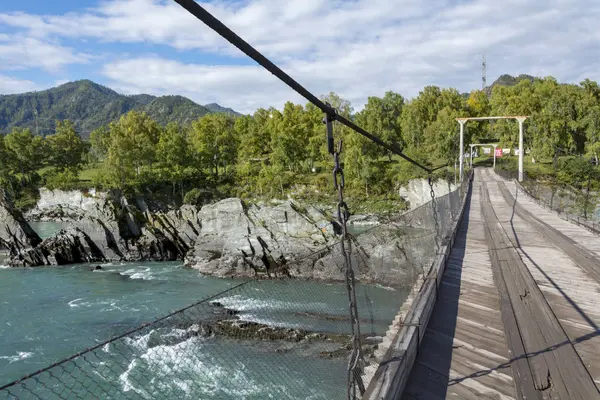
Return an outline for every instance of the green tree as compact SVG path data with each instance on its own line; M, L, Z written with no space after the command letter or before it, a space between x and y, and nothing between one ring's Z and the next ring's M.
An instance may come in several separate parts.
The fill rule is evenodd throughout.
M235 134L234 125L234 120L231 116L224 114L209 114L200 118L192 123L192 128L190 132L190 141L197 154L198 160L204 168L209 168L214 174L215 178L219 178L219 169L221 166L226 174L227 167L234 165L237 159L238 139Z
M284 107L281 119L278 122L276 134L271 136L271 146L272 150L271 161L273 165L277 165L294 172L299 171L302 164L308 157L307 147L309 140L309 130L304 118L304 110L302 106L287 102Z
M318 162L327 162L331 159L328 151L328 147L326 139L326 126L323 121L324 119L324 113L318 108L311 103L307 103L304 109L304 118L307 129L308 139L307 147L308 167L312 170Z
M593 193L593 189L597 189L600 184L600 168L591 164L589 161L581 157L572 157L566 161L558 173L558 177L560 181L574 189L576 196L576 203L577 211L582 213L585 219L595 210L598 199L598 195Z
M184 181L186 169L192 165L191 149L187 139L187 133L177 123L171 122L161 132L157 146L156 159L162 175L164 178L172 183L173 196L175 196L176 188L179 187L182 199L184 195Z
M157 123L146 114L132 111L110 125L110 138L107 155L104 165L103 173L109 186L127 189L143 187L152 176L152 167L156 157L156 150L161 130Z
M472 90L466 102L467 114L472 117L491 116L491 106L488 95L482 90ZM494 135L492 131L492 124L495 122L485 121L470 121L467 126L472 141L479 141L482 139L494 138Z
M110 130L107 126L103 126L91 132L90 137L90 143L91 147L90 152L95 161L99 161L103 160L107 155L110 144Z
M271 138L271 128L269 123L275 109L265 109L261 108L256 111L253 116L243 116L236 119L234 126L235 135L239 140L238 156L241 162L250 162L254 164L267 160L271 150L270 146Z
M536 94L539 99L537 109L533 109L531 116L531 128L528 133L529 140L532 144L532 155L537 158L545 158L552 157L557 167L558 155L567 154L579 147L584 148L579 136L584 135L579 125L577 112L578 100L578 89L572 85L560 85L553 79L548 78L536 82Z
M11 167L12 173L20 173L30 181L37 170L43 166L46 159L45 143L43 138L39 136L34 136L29 129L13 128L12 132L7 135L4 139L6 147L10 154L9 159L13 161Z
M12 156L5 143L5 139L4 135L0 134L0 188L8 188L12 180L11 168L13 163Z
M337 110L337 113L347 119L352 120L352 114L354 109L350 101L343 98L334 92L330 92L328 95L321 96L321 100L328 103ZM333 122L335 145L337 149L340 139L345 142L344 148L349 142L349 136L357 135L359 134L339 122ZM341 157L346 158L345 149Z
M426 127L424 133L428 140L424 146L427 154L430 161L437 159L450 163L458 157L459 148L458 125L455 119L463 115L461 111L448 106L446 106L438 112L435 120ZM467 136L466 144L473 140L468 138L472 135L464 135Z
M438 157L449 158L448 154L437 152L439 135L447 136L449 128L453 133L458 133L458 126L454 120L454 126L450 128L449 117L461 116L467 113L466 104L464 100L456 89L441 89L436 86L426 86L417 97L403 107L401 119L401 126L404 138L413 153L431 161L431 152L435 151ZM440 111L446 109L443 115L444 121L436 122ZM469 131L467 131L465 137L465 143L471 142ZM437 132L443 128L443 132ZM456 142L458 134L454 138ZM449 146L445 146L447 152Z
M356 115L356 121L359 126L376 135L386 142L401 147L404 145L401 132L400 118L404 104L404 98L400 95L389 90L383 98L370 96L364 109ZM392 153L387 153L391 161Z
M48 159L48 164L54 167L61 172L68 170L74 173L78 172L81 168L84 158L86 147L78 133L75 130L72 122L68 120L56 121L56 133L46 138L46 141L49 154Z
M350 101L344 99L334 92L330 92L329 94L321 96L321 100L327 103L329 103L332 107L336 109L338 114L344 116L345 118L349 118L353 112L353 108Z
M597 82L586 79L581 84L583 91L579 104L579 114L581 117L581 126L585 134L585 153L589 156L594 158L597 166L599 164L600 146L600 88Z

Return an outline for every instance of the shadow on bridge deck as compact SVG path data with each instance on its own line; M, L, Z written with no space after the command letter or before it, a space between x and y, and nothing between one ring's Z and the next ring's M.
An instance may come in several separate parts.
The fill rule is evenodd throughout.
M440 287L437 301L402 399L442 399L451 398L470 399L493 398L514 398L514 391L507 348L503 327L497 290L494 283L483 226L479 201L479 184L476 180L465 208L465 212Z

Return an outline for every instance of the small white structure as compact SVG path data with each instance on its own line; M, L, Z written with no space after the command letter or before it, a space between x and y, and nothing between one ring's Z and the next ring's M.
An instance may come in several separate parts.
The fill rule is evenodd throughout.
M463 169L464 135L464 124L470 120L485 120L508 119L516 119L519 124L519 173L518 180L521 182L523 179L523 125L524 121L529 117L527 116L489 116L485 117L470 117L456 118L456 120L460 126L460 154L459 158L460 162L460 178L462 182L463 176Z

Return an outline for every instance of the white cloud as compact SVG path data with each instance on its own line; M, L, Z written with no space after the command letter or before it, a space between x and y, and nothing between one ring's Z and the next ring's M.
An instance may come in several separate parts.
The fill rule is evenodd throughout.
M0 35L0 70L12 70L36 67L42 68L51 71L56 71L66 65L77 63L85 63L89 61L90 56L83 53L79 53L75 52L71 49L44 41L33 37L26 37L22 35L5 35Z
M596 18L600 13L600 2L593 0L566 1L482 0L459 1L455 0L295 0L248 0L241 2L218 0L203 5L237 33L275 61L287 72L317 94L335 91L352 101L360 109L369 95L381 95L387 90L395 90L411 98L425 85L453 86L464 92L480 85L480 61L482 52L487 54L489 82L502 73L552 75L562 80L579 82L582 76L600 79L596 58L600 47ZM35 16L21 13L0 14L0 22L23 30L32 38L70 38L111 42L159 44L187 51L190 56L199 51L241 57L239 52L171 0L109 0L92 9L64 15ZM102 72L116 88L124 91L181 94L200 102L216 102L248 112L259 106L281 106L285 100L301 101L291 90L255 65L228 65L229 61L221 61L219 65L206 65L137 54L128 54L103 65Z
M32 91L39 89L38 84L28 80L24 80L18 79L8 76L0 75L0 94L7 94L20 93Z
M240 112L252 112L257 108L268 104L279 105L288 99L300 102L299 96L294 97L283 83L279 82L276 78L258 66L219 66L189 65L156 57L145 57L111 63L104 66L103 74L113 82L108 85L124 93L148 93L157 95L174 94L184 95L201 104L205 104L215 102L232 107Z

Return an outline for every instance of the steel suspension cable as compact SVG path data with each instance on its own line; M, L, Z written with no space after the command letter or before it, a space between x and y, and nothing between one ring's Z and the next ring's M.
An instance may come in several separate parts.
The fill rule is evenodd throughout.
M388 150L429 173L432 173L431 169L414 160L403 153L401 149L395 144L389 144L378 137L365 130L346 118L336 113L333 107L327 104L309 91L234 32L200 5L193 0L173 0L189 12L259 64L289 86L291 88L316 106L327 115Z
M337 121L391 152L397 155L428 173L432 199L432 205L436 229L436 253L439 252L439 224L437 218L435 195L433 188L432 174L435 170L446 167L446 164L435 168L427 167L404 154L396 144L389 144L342 116L329 104L318 98L216 18L193 0L173 0L189 12L278 78L325 113L324 121L327 127L327 141L329 153L334 156L334 186L339 196L337 207L339 221L342 227L341 251L344 258L347 292L348 290L351 325L351 333L353 338L352 351L348 361L347 378L347 393L348 399L356 399L358 390L361 396L366 390L361 376L365 362L361 342L360 327L356 296L356 279L355 272L352 266L351 242L348 238L346 225L349 215L348 207L343 198L344 177L339 158L342 148L342 141L340 140L338 150L335 149L333 134L333 122ZM338 174L340 179L338 183Z

